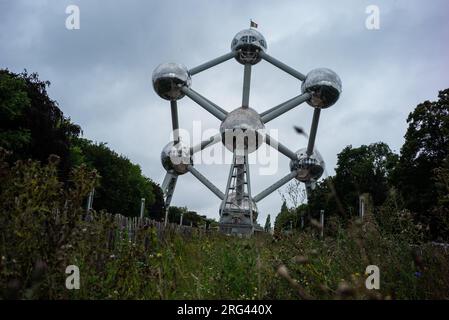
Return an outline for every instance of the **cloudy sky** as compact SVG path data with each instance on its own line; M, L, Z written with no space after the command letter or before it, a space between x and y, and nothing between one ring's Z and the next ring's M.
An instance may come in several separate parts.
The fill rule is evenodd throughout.
M165 173L160 163L160 151L170 138L171 124L169 103L156 96L151 85L151 72L161 62L180 62L190 68L229 51L232 38L240 30L248 27L250 19L256 20L268 43L268 53L305 74L315 67L329 67L339 74L343 83L343 93L336 105L322 112L317 138L317 147L326 161L328 174L334 174L336 155L347 145L358 146L384 140L397 153L403 142L407 116L419 102L436 99L438 90L448 87L449 25L447 1L400 0L290 1L141 1L133 0L111 1L89 0L82 1L44 0L0 0L0 67L19 72L26 68L30 72L38 72L41 79L51 81L50 96L58 102L65 115L82 126L85 138L104 142L142 167L144 174L160 183ZM241 105L243 66L233 60L193 77L192 88L229 111ZM265 62L254 66L250 100L251 107L261 112L300 93L300 82ZM179 178L172 204L187 207L214 218L218 217L219 200L189 173ZM304 104L268 124L266 129L278 129L279 140L293 150L304 147L308 141L294 133L293 124L309 129L313 109ZM201 121L202 130L218 128L220 122L186 97L179 101L180 126L191 131L194 121ZM258 192L288 173L288 160L281 156L274 175L258 175L258 164L252 167L253 194ZM198 165L197 169L224 191L229 165ZM259 222L263 224L268 213L277 214L281 204L280 194L274 193L259 203ZM65 26L67 5L76 4L80 10L80 30L68 30ZM370 5L377 5L380 11L380 30L367 30L365 23L368 16L365 9Z

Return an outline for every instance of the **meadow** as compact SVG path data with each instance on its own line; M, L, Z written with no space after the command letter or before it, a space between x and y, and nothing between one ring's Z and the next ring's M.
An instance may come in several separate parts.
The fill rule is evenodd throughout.
M259 234L247 239L191 228L180 229L173 225L163 230L150 225L143 225L131 236L119 225L110 213L91 211L87 217L84 205L86 196L95 183L96 173L83 165L72 170L69 187L62 185L57 176L57 157L53 157L46 166L36 161L17 161L13 166L0 159L0 203L2 214L0 218L0 291L2 299L318 299L449 299L449 253L446 248L419 240L421 235L405 212L388 214L397 218L401 232L393 232L378 223L371 213L362 220L354 219L344 226L337 218L327 222L323 239L320 235L319 226L313 226L291 233ZM377 265L380 271L380 290L368 290L365 286L365 270L368 265ZM80 290L68 290L65 285L67 276L65 272L67 265L77 265L80 271Z

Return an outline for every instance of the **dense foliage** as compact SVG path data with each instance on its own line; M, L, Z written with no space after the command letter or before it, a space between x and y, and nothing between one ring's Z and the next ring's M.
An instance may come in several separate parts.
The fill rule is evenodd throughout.
M99 185L95 190L94 197L94 206L96 210L105 210L112 213L118 213L128 216L138 216L140 212L141 199L145 197L145 215L160 220L164 217L164 203L162 191L154 182L142 175L141 169L139 166L132 163L125 157L116 153L107 147L105 143L96 144L88 140L79 138L75 140L73 145L77 152L77 162L84 163L97 170L100 176Z
M449 299L448 254L446 249L429 245L410 246L419 232L402 232L413 227L408 217L391 207L388 213L398 217L402 224L401 232L384 231L369 214L363 222L350 220L349 227L342 227L336 219L330 223L331 235L320 240L316 229L274 237L264 234L247 239L195 232L179 233L152 227L139 229L133 241L129 240L127 229L123 229L106 213L92 212L87 220L82 200L95 184L98 176L84 165L71 171L71 189L65 189L57 174L57 158L53 157L48 165L43 166L35 161L20 161L11 166L0 158L0 253L0 298L49 299L293 299L302 298L335 299ZM378 265L381 273L381 290L370 291L365 288L365 270L368 265ZM65 286L67 265L77 265L80 271L80 290L68 290ZM120 236L111 242L111 233Z
M385 219L391 220L389 216L385 216L385 207L394 204L396 210L402 210L412 217L414 223L426 230L424 240L449 241L449 183L449 88L440 92L438 101L431 102L427 101L417 106L407 119L409 125L400 155L394 154L386 144L381 142L357 147L348 146L339 153L335 175L322 180L309 196L308 204L287 209L284 204L276 221L278 230L288 229L286 221L293 221L294 228L298 228L297 221L301 215L316 219L322 209L327 217L338 216L343 223L358 215L359 197L364 194L373 208L378 223L383 224Z
M46 90L49 82L39 81L37 73L29 74L25 72L19 75L10 72L6 70L0 70L0 147L14 151L14 159L25 159L30 158L45 162L51 154L59 155L60 159L59 168L61 176L66 178L70 169L70 151L71 139L78 136L81 132L80 128L63 115L56 102L49 98Z
M447 225L449 218L449 208L448 203L444 201L448 194L447 181L448 177L447 172L449 165L449 89L438 92L439 101L426 101L418 105L408 117L407 121L409 125L405 138L405 142L401 150L401 154L395 177L397 187L405 203L405 207L415 213L419 221L429 226L430 232L436 237L449 239L449 230L442 230L442 223Z
M83 164L96 169L100 176L99 183L95 190L94 207L99 210L103 209L113 213L119 213L129 216L137 216L140 212L141 198L145 198L145 215L159 220L163 219L165 209L162 191L159 186L143 175L139 166L132 163L125 157L118 154L110 149L103 143L97 144L85 139L80 138L81 128L64 116L57 103L49 98L47 94L47 88L51 83L40 81L37 74L15 74L5 70L0 70L0 146L12 152L9 161L32 159L45 163L50 155L57 155L59 159L57 170L64 183L68 183L70 169Z

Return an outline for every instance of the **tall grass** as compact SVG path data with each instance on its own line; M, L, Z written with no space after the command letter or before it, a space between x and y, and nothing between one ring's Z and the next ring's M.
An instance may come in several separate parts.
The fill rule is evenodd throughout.
M443 248L420 243L412 233L393 233L387 228L381 228L376 220L369 214L363 222L355 220L347 227L343 227L336 221L330 223L323 240L319 235L319 230L309 229L287 235L260 234L247 240L218 234L180 233L170 229L161 233L152 226L142 226L131 241L126 231L110 239L120 227L110 214L94 211L87 220L82 206L86 195L96 183L96 174L83 167L76 168L72 173L70 186L64 185L58 180L56 169L57 158L52 158L47 166L33 161L20 161L11 167L4 160L6 153L0 150L0 297L14 299L299 299L449 299L449 253ZM380 290L366 290L364 269L369 265L377 265L380 269ZM65 267L76 264L80 270L80 290L68 290L65 286Z

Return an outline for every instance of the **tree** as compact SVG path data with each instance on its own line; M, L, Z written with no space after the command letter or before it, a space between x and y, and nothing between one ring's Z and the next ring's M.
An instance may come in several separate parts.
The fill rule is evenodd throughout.
M344 148L338 155L338 159L335 176L327 178L317 183L316 187L310 194L308 200L308 210L312 215L317 214L321 210L325 210L327 215L337 215L346 220L357 213L359 195L368 193L372 196L374 206L379 206L384 202L388 195L393 172L398 160L398 156L392 152L388 145L382 142L364 145L354 149L351 145Z
M271 228L271 218L269 213L268 216L267 216L264 228L265 232L270 232Z
M206 225L208 226L215 221L204 216L200 215L197 212L188 210L187 207L182 207L170 206L168 211L168 218L170 223L180 224L181 213L183 216L183 225L198 227Z
M316 214L321 210L325 210L326 213L330 215L335 214L346 215L346 210L339 210L339 203L342 208L341 203L338 198L335 191L335 182L334 184L335 177L330 176L318 182L317 183L315 189L309 194L307 206L308 207L308 211Z
M70 119L64 116L57 103L49 98L46 90L51 82L39 80L38 75L34 73L29 75L25 72L21 74L15 74L5 70L0 70L0 146L13 152L11 161L30 158L46 163L51 153L60 156L59 172L65 182L72 165L69 161L71 140L79 136L81 130L79 126L71 123Z
M139 166L132 163L125 157L109 149L105 143L96 144L86 139L79 138L74 141L75 145L82 155L83 162L96 169L100 175L100 186L95 189L94 209L99 210L105 210L112 213L118 213L128 216L136 216L140 213L141 198L145 198L145 212L149 217L160 220L164 217L164 203L162 191L157 185L148 178L142 175L141 169Z
M293 227L296 226L297 222L297 217L294 209L290 210L287 206L286 202L284 201L282 205L280 213L276 216L275 223L275 229L277 232L281 231L285 229L290 229L293 225Z
M430 236L434 238L441 235L440 219L436 213L442 212L441 201L441 182L440 178L447 168L447 162L449 158L449 88L439 92L437 101L425 101L417 106L407 119L408 126L398 165L394 175L394 182L404 200L406 208L416 214L416 219L430 227ZM440 204L440 209L435 207Z
M409 125L405 137L405 142L401 150L401 154L398 167L395 173L396 184L404 199L407 208L414 212L420 213L424 213L437 202L437 193L434 192L435 188L434 174L433 170L443 166L443 162L449 157L449 89L438 92L439 101L426 101L418 105L413 112L409 114L407 121Z
M385 200L388 194L391 174L397 162L398 156L392 152L388 145L382 142L367 145L363 145L357 148L350 146L346 147L338 155L338 159L335 178L333 181L337 195L345 210L352 212L356 212L359 195L365 193L369 193L372 197L374 206L381 205Z

